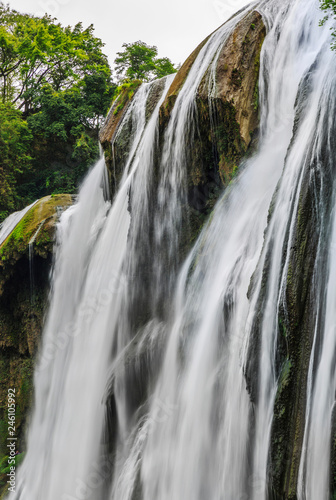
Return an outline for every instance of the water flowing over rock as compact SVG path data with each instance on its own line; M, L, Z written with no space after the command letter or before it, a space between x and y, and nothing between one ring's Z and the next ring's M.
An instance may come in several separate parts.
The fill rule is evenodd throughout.
M335 346L336 213L334 158L335 152L336 72L334 55L331 51L330 21L320 28L319 0L261 0L241 10L197 47L176 75L127 89L113 105L100 136L107 158L99 161L83 183L77 203L63 214L57 227L57 243L51 297L35 374L35 402L27 439L27 454L18 474L15 500L193 500L215 499L242 500L308 500L333 499L336 493L335 400L336 387Z
M18 448L22 450L24 445L24 425L31 407L34 363L48 301L49 289L49 276L51 271L55 229L60 213L72 203L72 198L68 195L57 195L53 197L47 197L34 203L21 212L12 215L4 222L0 231L0 319L1 332L0 343L0 368L1 374L0 397L1 404L0 417L0 422L6 422L6 402L8 387L15 387L17 391L17 410L16 427L19 439ZM0 440L1 454L6 456L7 434L7 426L3 424L0 430ZM30 265L34 266L30 273ZM31 255L28 254L31 246Z

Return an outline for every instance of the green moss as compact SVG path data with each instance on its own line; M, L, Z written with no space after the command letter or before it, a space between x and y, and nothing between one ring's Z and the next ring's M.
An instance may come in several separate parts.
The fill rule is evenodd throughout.
M0 462L3 464L8 451L6 446L8 434L8 424L6 419L7 415L7 395L8 387L12 387L16 389L15 436L18 438L17 443L17 449L22 452L23 442L23 433L27 414L32 405L33 389L33 360L29 358L25 359L13 361L8 360L7 367L7 371L5 377L2 381L7 387L1 389L1 404L0 413L1 417L0 424ZM0 470L0 479L2 474L7 473L3 470Z
M20 364L16 378L20 382L18 383L17 398L17 422L21 424L23 419L24 419L28 409L31 407L33 392L33 378L34 364L32 359L26 359Z
M259 106L259 84L258 79L255 86L255 88L253 98L253 108L256 112L258 110Z
M8 463L9 456L6 455L0 462L0 475L9 473L10 469L10 465ZM21 464L24 458L25 454L26 453L19 453L21 454L15 456L14 459L14 466L17 467Z
M1 420L0 421L0 460L6 454L7 450L6 446L8 434L8 425L7 420L3 419ZM2 401L2 405L1 409L3 412L6 407Z
M288 470L286 464L289 464L288 445L288 441L285 436L288 429L288 422L290 409L288 403L290 397L293 380L293 365L291 360L288 357L283 364L279 378L277 393L274 406L273 428L276 432L273 430L272 437L272 466L273 486L279 494L281 490L281 484L284 480L284 475Z
M280 378L279 383L279 391L283 390L283 389L289 385L291 371L292 369L292 364L291 360L287 358L283 367Z
M37 232L41 223L54 216L57 206L69 206L72 202L71 195L54 195L41 199L37 204L33 206L19 223L1 246L0 249L0 258L2 262L12 260L13 256L27 252L29 243L31 239ZM51 242L50 234L46 226L40 230L37 236L36 245L39 246Z
M62 207L69 206L72 202L71 195L55 195L40 200L24 217L9 236L0 248L0 326L2 346L0 352L0 460L6 453L6 442L8 429L7 418L7 392L9 387L16 388L16 428L18 440L18 449L22 451L24 444L24 429L27 415L32 405L33 387L34 356L42 327L43 319L48 296L51 259L46 257L51 257L56 218L56 207ZM34 296L33 301L31 295L28 256L29 242L35 236L34 245Z
M132 80L134 81L124 83L117 88L115 95L115 102L116 106L113 112L117 116L125 107L131 100L135 92L139 87L143 83L139 80Z
M10 466L8 463L9 456L5 455L0 461L0 499L4 498L6 495L8 491L8 487L7 483L8 477L7 475L10 471ZM23 462L25 455L25 453L20 453L14 457L14 463L15 464L11 463L12 467L13 465L17 468Z
M242 71L236 68L234 69L233 70L231 76L231 82L234 87L238 89L239 88L240 88L242 83L243 77Z

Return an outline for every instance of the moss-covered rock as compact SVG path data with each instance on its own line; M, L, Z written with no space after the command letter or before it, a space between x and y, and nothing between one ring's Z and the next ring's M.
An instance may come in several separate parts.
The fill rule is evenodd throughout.
M122 174L124 163L119 164L115 149L112 149L112 143L124 119L130 104L135 94L142 82L138 80L132 81L134 82L125 83L119 87L117 97L112 104L102 129L100 130L99 139L103 147L105 155L105 159L108 170L112 192L114 194ZM122 146L121 150L127 154L129 143L129 139L132 135L130 130L127 135L128 140L121 139ZM123 124L126 130L132 127L132 123L128 122L127 124Z
M187 166L187 176L190 228L190 245L194 242L204 222L204 217L209 215L223 190L235 176L238 170L238 166L245 155L250 154L257 141L259 120L258 115L258 106L255 101L255 94L258 87L260 59L260 53L266 32L260 13L254 11L247 14L237 25L223 46L218 57L216 71L216 85L210 98L208 94L209 80L211 72L210 68L205 74L197 92L196 103L197 110L196 117L197 123L194 129L194 135L190 139L190 154Z
M17 261L24 255L28 256L30 242L34 243L34 253L39 256L46 258L52 252L55 224L57 217L57 208L62 207L67 207L72 204L72 199L71 195L54 195L43 198L32 207L7 238L0 247L0 297L5 283L14 271L14 267Z
M315 335L318 349L320 338L320 334L323 330L323 314L327 284L327 275L325 268L328 257L328 249L326 244L331 232L330 226L331 220L334 178L332 159L326 152L335 147L335 141L329 142L329 133L325 132L320 141L321 150L314 156L313 145L306 157L306 162L303 166L303 178L296 196L300 198L295 216L292 238L286 250L289 252L283 303L279 313L279 333L278 344L279 364L282 368L275 403L271 439L270 462L270 477L273 489L281 499L296 500L299 474L306 419L308 376L312 353L312 349ZM331 492L335 492L335 461L334 442L331 446ZM301 119L303 111L298 100L296 122ZM302 95L305 96L308 80L302 85ZM286 378L282 376L286 371Z
M210 35L197 46L197 47L190 55L183 64L180 69L177 73L169 89L165 100L162 105L160 111L160 119L161 125L167 123L179 93L183 86L187 78L192 66L201 50L209 39L211 35Z
M6 441L8 434L7 411L7 397L9 388L14 388L16 392L16 434L18 438L17 449L22 452L25 446L24 439L24 428L32 404L34 360L40 337L49 294L49 279L52 263L52 257L55 228L60 211L72 204L72 197L68 195L57 195L44 198L35 204L27 213L0 247L0 461L7 454ZM33 245L33 258L29 259L29 243Z
M257 137L258 125L258 86L260 53L266 31L260 14L252 10L237 25L224 44L217 60L216 77L216 87L210 100L208 93L208 82L210 75L210 68L206 72L197 92L195 120L191 137L186 137L188 155L186 159L187 181L187 204L184 208L184 223L186 231L182 231L183 235L181 258L184 256L195 240L206 218L212 210L220 194L236 174L239 163L252 145L252 139ZM132 120L125 118L125 113L116 113L118 100L113 105L100 135L100 139L104 148L110 175L113 195L123 172L132 136ZM198 55L210 37L207 37L186 60L176 75L160 108L159 144L162 149L164 135L177 97L185 82L190 70ZM149 96L146 114L148 119L163 92L163 87L159 88L157 83L153 88L153 97ZM160 177L160 150L156 154L155 177L157 181Z
M104 124L100 132L99 136L100 142L104 145L111 142L115 133L117 132L118 127L124 116L128 106L142 82L138 80L134 80L134 81L127 83L122 84L118 89L117 96L113 102L106 119Z
M302 186L293 242L289 259L285 297L286 308L280 309L279 322L279 330L280 334L278 352L282 354L282 369L275 402L271 442L271 477L273 488L283 499L297 500L297 487L303 440L305 426L308 373L316 323L316 283L314 275L317 256L318 241L320 236L318 229L319 224L315 217L314 208L316 201L314 197L314 186L309 180L309 169L307 165L305 181ZM283 372L286 372L285 382L283 378ZM316 178L314 182L320 182Z

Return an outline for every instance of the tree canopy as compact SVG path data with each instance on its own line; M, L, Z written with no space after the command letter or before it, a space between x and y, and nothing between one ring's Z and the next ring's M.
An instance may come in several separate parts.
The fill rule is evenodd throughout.
M98 129L112 101L116 86L112 80L112 72L106 56L103 52L103 42L94 35L94 29L92 25L84 29L81 23L65 27L49 16L39 17L19 13L0 2L0 101L1 105L0 132L0 222L11 210L19 208L37 198L48 194L60 192L74 192L79 181L99 153L98 140Z
M321 2L321 9L326 12L326 17L322 20L322 24L328 19L330 15L334 15L333 16L336 21L336 0L320 0ZM336 51L336 29L334 29L333 32L334 41L332 45L332 49Z
M55 19L47 15L40 17L19 13L0 1L0 223L11 211L16 210L47 194L75 192L80 181L99 154L98 130L110 106L120 89L113 81L111 67L103 51L104 43L94 35L93 24L86 28L79 22L74 27L63 26ZM175 68L168 58L159 58L157 48L140 41L131 44L124 44L115 61L118 84L130 86L175 72Z
M65 91L75 86L82 87L86 78L104 75L104 82L108 82L111 77L111 71L107 58L102 51L103 45L102 41L94 36L94 29L92 25L85 29L80 22L74 28L64 27L54 19L47 15L41 18L19 13L0 3L0 74L2 102L10 102L27 114L36 111L40 104L39 100L40 90L43 86L48 86L55 92Z
M124 50L117 53L117 57L115 60L115 67L119 82L132 80L149 81L155 78L160 78L177 71L169 58L158 58L158 50L156 46L151 46L141 41L138 41L133 43L124 43L123 46Z
M15 109L12 105L0 103L0 222L12 211L17 207L17 194L15 188L17 177L22 175L29 169L31 162L30 150L32 135L26 122L22 120L20 112Z

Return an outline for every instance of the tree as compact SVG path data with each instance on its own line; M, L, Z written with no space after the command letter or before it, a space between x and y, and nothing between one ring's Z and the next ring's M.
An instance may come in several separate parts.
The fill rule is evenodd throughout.
M155 69L155 75L159 78L161 78L165 76L176 72L177 70L172 63L169 58L160 58L162 59L157 59L155 63L156 68Z
M95 37L93 25L84 29L81 23L66 28L49 16L39 17L23 14L11 9L0 1L0 196L0 211L3 217L8 212L21 208L35 199L45 195L60 192L75 192L79 182L95 159L99 156L98 129L113 99L116 86L112 81L111 70L100 39Z
M158 52L157 47L148 45L140 40L131 44L125 43L123 45L124 50L117 53L117 57L115 60L115 67L119 82L133 80L149 81L156 77L160 78L177 71L171 61L167 58L157 59Z
M333 15L334 19L336 19L336 0L320 0L321 2L321 9L327 13L323 20L322 18L321 24L323 25L329 17L331 15ZM332 49L336 51L336 30L334 29L332 34L335 40L332 45Z
M99 106L110 106L111 97L104 97L102 84L100 96L97 91L99 87L97 82L90 79L82 86L76 86L64 91L56 92L49 86L44 86L39 92L40 111L28 117L28 125L34 136L34 145L38 152L32 163L32 171L24 179L18 190L19 195L24 198L30 193L36 193L40 197L50 192L55 193L71 193L75 191L79 181L85 174L88 168L99 155L99 150L97 137L98 115ZM96 92L90 93L90 84L95 85ZM30 182L33 176L34 183Z
M30 155L32 140L32 135L27 124L22 118L22 114L9 104L4 104L0 102L0 223L9 213L17 208L18 202L16 189L17 181L31 166L32 159Z
M47 15L42 18L19 13L0 3L0 83L3 102L10 102L23 111L27 115L35 112L39 105L38 99L39 89L46 84L56 91L63 91L83 82L88 76L94 77L100 74L104 75L106 81L112 86L111 73L107 58L102 51L103 45L102 41L93 35L94 29L92 24L84 30L81 23L76 24L74 28L64 27L54 19Z
M336 14L336 0L321 0L321 9L326 11L327 10L332 9Z

